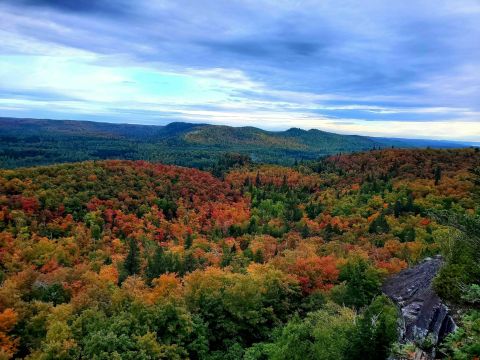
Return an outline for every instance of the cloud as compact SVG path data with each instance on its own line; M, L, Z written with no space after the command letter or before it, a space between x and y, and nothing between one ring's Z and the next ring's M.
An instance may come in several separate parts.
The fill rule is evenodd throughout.
M49 8L56 9L62 11L87 13L102 14L115 15L125 13L130 9L128 2L120 0L95 0L93 1L71 0L6 0L6 2L10 2L18 5L20 4L26 6Z

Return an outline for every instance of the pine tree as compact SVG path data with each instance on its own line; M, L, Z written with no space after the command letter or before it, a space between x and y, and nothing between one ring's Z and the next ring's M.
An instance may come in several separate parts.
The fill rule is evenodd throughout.
M281 186L282 191L287 191L288 189L288 184L287 175L284 175L283 177L282 184L282 188Z
M409 191L407 197L407 203L405 207L405 211L409 212L413 212L414 210L414 200L413 195L411 191Z
M192 246L193 242L193 238L191 234L189 233L188 233L185 240L184 247L185 249L189 249Z
M310 230L307 224L306 225L306 222L302 228L302 236L303 238L307 238L310 234Z
M191 252L188 252L185 256L183 263L183 265L180 271L180 275L182 276L186 274L195 270L197 266L197 261Z
M441 169L438 165L435 169L434 173L435 185L436 186L438 185L441 179L442 174Z
M369 232L372 233L385 233L389 231L390 227L386 220L383 211L380 215L373 220L369 227Z
M129 240L129 251L125 260L124 265L124 269L127 275L131 275L138 274L140 271L139 248L135 239L131 238Z
M397 200L394 205L394 214L395 218L398 218L402 212L403 208L403 206L400 200Z
M255 253L254 254L253 261L257 263L264 263L264 258L263 251L261 249L257 249Z
M260 174L261 173L257 172L255 182L255 186L257 186L257 187L261 185L261 181Z
M256 216L252 216L250 219L248 226L247 232L250 234L254 234L258 232L258 219Z
M166 272L165 256L163 247L158 245L153 256L154 257L149 258L148 260L146 272L147 279L150 281L157 277Z

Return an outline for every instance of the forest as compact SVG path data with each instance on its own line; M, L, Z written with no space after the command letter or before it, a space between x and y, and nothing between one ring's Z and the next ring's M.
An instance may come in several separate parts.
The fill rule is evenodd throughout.
M479 359L480 347L480 149L395 149L387 148L327 157L286 166L255 163L245 154L225 154L208 171L139 160L104 160L0 170L0 359L203 359L207 360L322 359L411 359L416 350L429 344L399 343L397 306L381 292L381 284L388 277L431 256L442 255L445 263L434 280L435 290L455 311L458 328L446 338L437 352L445 359Z
M197 168L207 170L212 168L224 153L231 152L249 156L254 162L273 163L284 165L292 165L301 160L314 160L320 157L339 153L391 147L408 148L413 147L452 148L469 147L468 143L447 141L396 139L343 135L317 130L305 130L294 128L284 131L268 131L253 127L237 127L176 122L164 126L152 125L122 124L82 121L5 118L0 117L0 168L12 168L94 160L116 159L125 160L143 160Z

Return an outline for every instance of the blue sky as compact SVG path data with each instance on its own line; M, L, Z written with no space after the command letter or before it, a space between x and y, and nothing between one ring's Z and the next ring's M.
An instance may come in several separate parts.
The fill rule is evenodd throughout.
M251 125L275 131L292 127L316 128L340 133L418 138L430 138L480 141L480 0L418 0L364 1L322 0L309 1L277 0L212 1L32 0L2 0L0 4L0 116L55 118L153 124L164 124L174 121L204 122L237 126Z

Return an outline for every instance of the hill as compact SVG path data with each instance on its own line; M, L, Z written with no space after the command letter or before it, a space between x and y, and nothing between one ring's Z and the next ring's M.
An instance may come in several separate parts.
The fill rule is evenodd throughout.
M388 147L462 147L466 144L450 142L419 140L372 138L360 136L341 135L317 130L305 130L294 128L280 132L267 131L252 127L235 127L200 124L174 123L163 126L120 124L80 121L48 120L0 118L0 168L7 168L89 160L114 159L143 160L203 168L210 168L221 154L227 152L236 152L250 156L255 161L288 165L303 159L309 160L341 152L349 152Z

